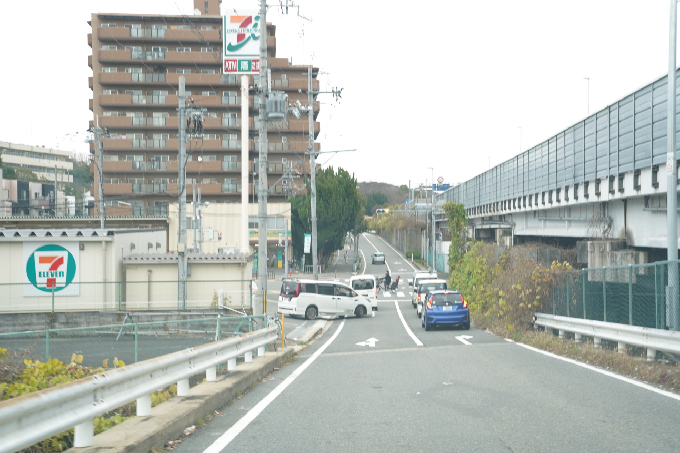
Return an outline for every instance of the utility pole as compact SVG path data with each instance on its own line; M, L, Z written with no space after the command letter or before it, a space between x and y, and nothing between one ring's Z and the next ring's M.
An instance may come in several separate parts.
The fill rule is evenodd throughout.
M312 71L312 65L308 69L308 106L309 128L309 146L308 148L310 155L311 189L311 210L312 232L311 236L312 248L313 280L318 280L318 259L317 255L318 251L317 234L316 192L315 176L316 170L316 153L314 149L314 129L313 106L313 94Z
M194 253L197 249L197 233L196 229L197 221L197 195L196 180L197 179L193 178L193 188L192 192L193 204L192 202L193 208L193 217L192 226L194 241Z
M198 253L202 253L203 236L202 223L202 216L201 193L201 189L199 186L198 191Z
M287 277L289 274L289 266L288 245L288 222L287 218L284 218L284 223L285 245L285 249L284 247L285 255L285 270L284 277Z
M677 179L676 150L676 51L677 29L677 0L671 0L669 39L667 115L667 161L666 165L667 173L667 235L668 287L666 292L667 298L667 327L671 330L680 331L680 321L679 316L680 312L678 292L679 287L678 276L678 245L677 222Z
M267 41L266 0L261 0L260 24L261 22L260 35L259 100L259 155L258 221L258 277L262 299L262 306L253 305L253 315L260 315L266 312L267 272L267 164L268 160L266 101L268 88L267 83Z
M431 236L432 246L432 262L433 270L436 271L436 267L435 263L436 259L436 252L435 248L436 244L435 233L435 216L434 193L434 178L433 167L429 167L431 170L432 175L431 196L431 202L432 232Z
M102 131L98 124L98 116L95 114L95 125L90 130L94 135L94 141L96 148L96 156L98 172L98 188L100 219L100 228L105 228L105 212L103 184L102 155ZM55 165L55 216L56 214L56 163ZM108 136L108 132L103 135Z
M178 171L178 227L178 309L186 309L186 280L187 276L186 237L186 162L185 107L185 78L180 75L179 80L178 113L179 133Z

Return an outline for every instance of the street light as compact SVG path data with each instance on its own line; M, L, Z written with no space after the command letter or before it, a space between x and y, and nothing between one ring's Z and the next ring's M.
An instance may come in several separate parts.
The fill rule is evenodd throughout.
M435 231L434 194L434 186L433 167L426 167L431 170L432 181L431 194L431 207L432 229L431 239L432 245L432 269L436 271L435 262Z

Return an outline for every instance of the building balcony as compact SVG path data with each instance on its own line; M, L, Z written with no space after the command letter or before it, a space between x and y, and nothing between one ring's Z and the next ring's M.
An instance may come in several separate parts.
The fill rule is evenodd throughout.
M308 82L307 78L288 78L284 80L272 80L272 90L289 91L295 91L302 90L306 92L308 88ZM319 91L319 81L315 79L312 81L313 87L313 91Z
M140 62L144 61L163 62L164 64L181 65L183 64L204 66L209 65L222 67L222 63L221 58L212 52L201 52L195 51L189 52L165 51L167 52L153 51L108 50L98 50L98 60L102 64L120 64Z
M90 47L92 47L92 33L88 33L87 38L87 42Z
M88 77L88 85L91 90L93 89L93 77Z
M103 186L105 196L108 195L126 195L132 193L132 189L133 184L123 183L114 184L104 183ZM91 186L91 193L98 193L94 190L94 186Z
M280 131L293 132L308 133L309 129L309 122L304 120L294 120L288 121L269 121L267 124L268 132ZM314 122L314 131L317 135L320 131L320 122ZM260 122L258 118L254 118L254 128L259 129Z
M210 87L220 86L240 89L240 77L228 74L180 74L172 72L168 73L133 73L117 72L113 73L101 72L98 75L98 80L101 85L126 85L155 84L166 86L169 84L175 87L179 87L179 77L185 77L185 87L199 86ZM253 82L252 75L249 78L249 86L252 86Z
M200 34L193 30L179 29L163 29L139 28L135 29L122 27L97 27L97 33L98 39L103 42L131 42L139 44L148 41L154 44L166 42L175 45L177 42L197 44L206 42L220 45L222 42L219 29L209 30L201 30ZM216 22L215 26L220 27Z
M109 94L99 96L99 105L103 108L113 108L128 107L126 108L157 106L167 108L166 106L171 106L175 109L178 105L178 95L161 94L153 95ZM217 107L240 106L240 96L211 96L193 95L194 103L197 107Z

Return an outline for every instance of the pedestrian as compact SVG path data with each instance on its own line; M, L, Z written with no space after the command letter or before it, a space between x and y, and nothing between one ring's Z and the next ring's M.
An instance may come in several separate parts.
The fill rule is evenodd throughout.
M391 278L389 271L390 270L386 270L384 281L385 290L388 290L388 292L390 288Z

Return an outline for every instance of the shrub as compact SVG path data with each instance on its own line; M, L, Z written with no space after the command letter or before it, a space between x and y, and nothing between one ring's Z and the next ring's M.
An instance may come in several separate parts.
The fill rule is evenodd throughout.
M406 252L405 256L409 259L417 260L421 260L421 255L419 251L410 250Z

